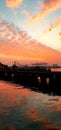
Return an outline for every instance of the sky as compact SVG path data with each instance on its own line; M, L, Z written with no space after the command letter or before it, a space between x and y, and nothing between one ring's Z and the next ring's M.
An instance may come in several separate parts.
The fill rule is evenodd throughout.
M11 64L14 60L23 63L42 62L46 62L50 64L61 64L61 0L1 0L0 3L0 61L2 61L6 63L7 64Z

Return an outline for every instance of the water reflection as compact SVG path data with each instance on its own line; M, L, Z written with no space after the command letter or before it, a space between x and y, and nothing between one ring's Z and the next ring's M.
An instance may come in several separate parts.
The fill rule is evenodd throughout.
M0 81L0 129L3 130L26 130L24 129L29 130L46 130L44 129L48 130L51 129L51 130L55 129L53 130L61 130L61 115L60 117L61 113L61 97L59 96L52 96L54 95L49 96L49 95L32 91L29 89L23 88L23 86L18 85L2 81Z
M49 84L49 78L46 78L46 82L48 86Z

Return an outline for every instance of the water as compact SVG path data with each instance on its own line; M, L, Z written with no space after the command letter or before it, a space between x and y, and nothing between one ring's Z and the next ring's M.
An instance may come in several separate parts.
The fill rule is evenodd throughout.
M61 97L59 96L53 96L51 93L51 95L35 92L29 89L25 88L22 86L16 84L10 83L4 81L0 81L0 130L61 130Z

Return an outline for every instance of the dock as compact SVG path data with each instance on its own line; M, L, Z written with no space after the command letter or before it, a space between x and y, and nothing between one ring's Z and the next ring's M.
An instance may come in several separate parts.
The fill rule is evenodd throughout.
M49 93L52 92L57 93L61 95L61 72L59 71L52 71L49 69L43 70L45 69L40 70L36 69L32 70L33 69L28 69L22 70L24 69L20 69L16 68L18 69L8 69L0 70L0 79L3 80L4 80L20 84L26 87L30 87L28 88L33 89L40 91Z

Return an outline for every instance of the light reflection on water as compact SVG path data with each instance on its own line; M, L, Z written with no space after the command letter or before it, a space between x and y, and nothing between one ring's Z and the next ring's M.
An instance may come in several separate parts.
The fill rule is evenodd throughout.
M61 97L59 96L52 96L54 95L49 96L49 95L36 92L29 90L31 89L23 88L22 86L6 82L2 81L0 81L0 130L26 130L24 129L29 130L50 130L48 129L53 130L53 129L57 130L61 130Z

